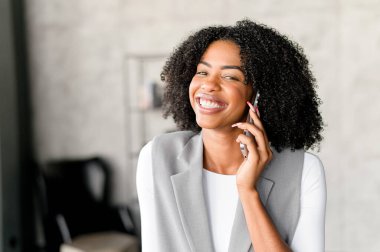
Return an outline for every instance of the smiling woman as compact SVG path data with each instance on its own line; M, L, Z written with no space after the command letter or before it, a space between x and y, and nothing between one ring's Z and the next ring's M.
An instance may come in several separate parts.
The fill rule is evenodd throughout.
M240 54L240 50L238 46L230 41L219 40L212 43L210 45L203 55L197 67L196 73L192 79L189 88L189 94L190 102L196 116L196 121L199 126L204 129L217 128L226 128L231 129L231 125L236 122L244 120L244 111L247 106L243 101L247 101L251 100L253 87L250 85L244 85L245 79L241 66Z
M314 89L314 79L308 67L308 62L298 46L274 30L245 19L234 26L218 26L205 28L192 35L180 45L166 62L161 77L167 83L164 98L165 116L172 115L180 131L156 137L141 150L137 172L137 187L141 211L143 251L324 251L324 231L326 190L323 166L317 157L307 152L308 148L318 145L321 140L322 120L318 110L319 100ZM250 103L260 90L259 107ZM247 152L242 154L240 145L246 146Z

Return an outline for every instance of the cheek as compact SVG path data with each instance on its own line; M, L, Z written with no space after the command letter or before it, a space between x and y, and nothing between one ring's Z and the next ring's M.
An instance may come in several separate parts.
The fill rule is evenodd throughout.
M249 101L251 96L251 92L250 94L249 90L241 90L238 94L238 98L240 102L246 104L246 101Z
M247 89L243 89L238 92L237 97L236 97L238 101L239 106L238 104L239 111L245 111L247 109L247 105L246 103L247 101L251 101L252 94L252 90L249 88L245 88Z
M195 106L194 101L195 103L194 98L197 88L197 84L196 86L195 82L192 81L189 86L189 99L192 106L194 109L194 104Z
M253 91L252 87L247 87L246 91L245 92L244 96L246 100L247 101L251 101L252 99Z

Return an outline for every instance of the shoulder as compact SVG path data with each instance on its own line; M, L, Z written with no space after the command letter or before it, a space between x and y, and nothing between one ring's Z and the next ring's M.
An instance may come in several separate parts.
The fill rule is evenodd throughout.
M151 156L152 148L152 141L150 141L141 149L138 160L136 174L136 181L137 193L140 200L144 195L148 195L152 193L153 192L152 169L152 154Z
M144 145L141 149L139 155L138 163L139 161L139 163L150 158L151 156L153 141L150 141Z
M165 148L169 148L178 149L184 146L193 136L198 134L197 132L189 131L175 131L177 132L166 133L155 137L152 141L152 145L153 150L157 149L157 147L160 149Z
M324 167L319 157L316 155L309 152L305 152L304 160L304 164L302 178L302 184L303 192L316 190L318 188L319 191L324 192L326 187L325 172Z
M141 162L145 163L144 161L152 158L152 154L155 154L158 150L158 152L165 151L171 149L178 150L182 149L191 138L198 133L190 131L177 131L175 132L167 133L156 136L150 141L145 145L144 145L140 151L138 163L142 163Z
M272 148L273 156L271 161L268 166L263 172L264 177L272 179L275 181L288 181L284 178L285 174L288 179L301 179L304 161L304 150L300 149L292 150L290 148L286 148L278 151Z
M319 157L316 155L309 152L305 152L304 161L304 169L303 174L304 172L304 177L311 177L315 178L322 177L324 178L324 167Z
M157 142L162 141L162 142L169 141L174 141L172 140L180 141L184 141L188 140L193 136L199 133L191 131L174 131L176 132L172 132L159 135L155 137L154 136L153 142Z

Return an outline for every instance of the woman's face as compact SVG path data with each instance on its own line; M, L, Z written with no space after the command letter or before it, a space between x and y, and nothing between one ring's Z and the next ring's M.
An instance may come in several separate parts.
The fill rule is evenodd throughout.
M192 107L196 115L197 124L202 128L213 129L219 129L227 127L231 128L231 124L244 120L244 112L246 108L246 101L250 100L253 92L252 85L246 85L240 57L240 49L234 42L223 40L219 40L210 44L206 51L202 56L197 68L196 73L192 79L189 89L189 96Z

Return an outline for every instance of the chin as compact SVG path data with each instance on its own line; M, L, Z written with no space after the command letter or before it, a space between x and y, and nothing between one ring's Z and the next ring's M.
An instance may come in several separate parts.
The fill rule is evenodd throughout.
M219 128L227 127L226 126L225 122L209 121L201 120L197 120L197 125L203 129L221 129ZM231 124L232 126L232 123Z
M197 122L198 126L202 128L203 129L212 129L216 127L215 122L213 122L202 120L197 120Z

